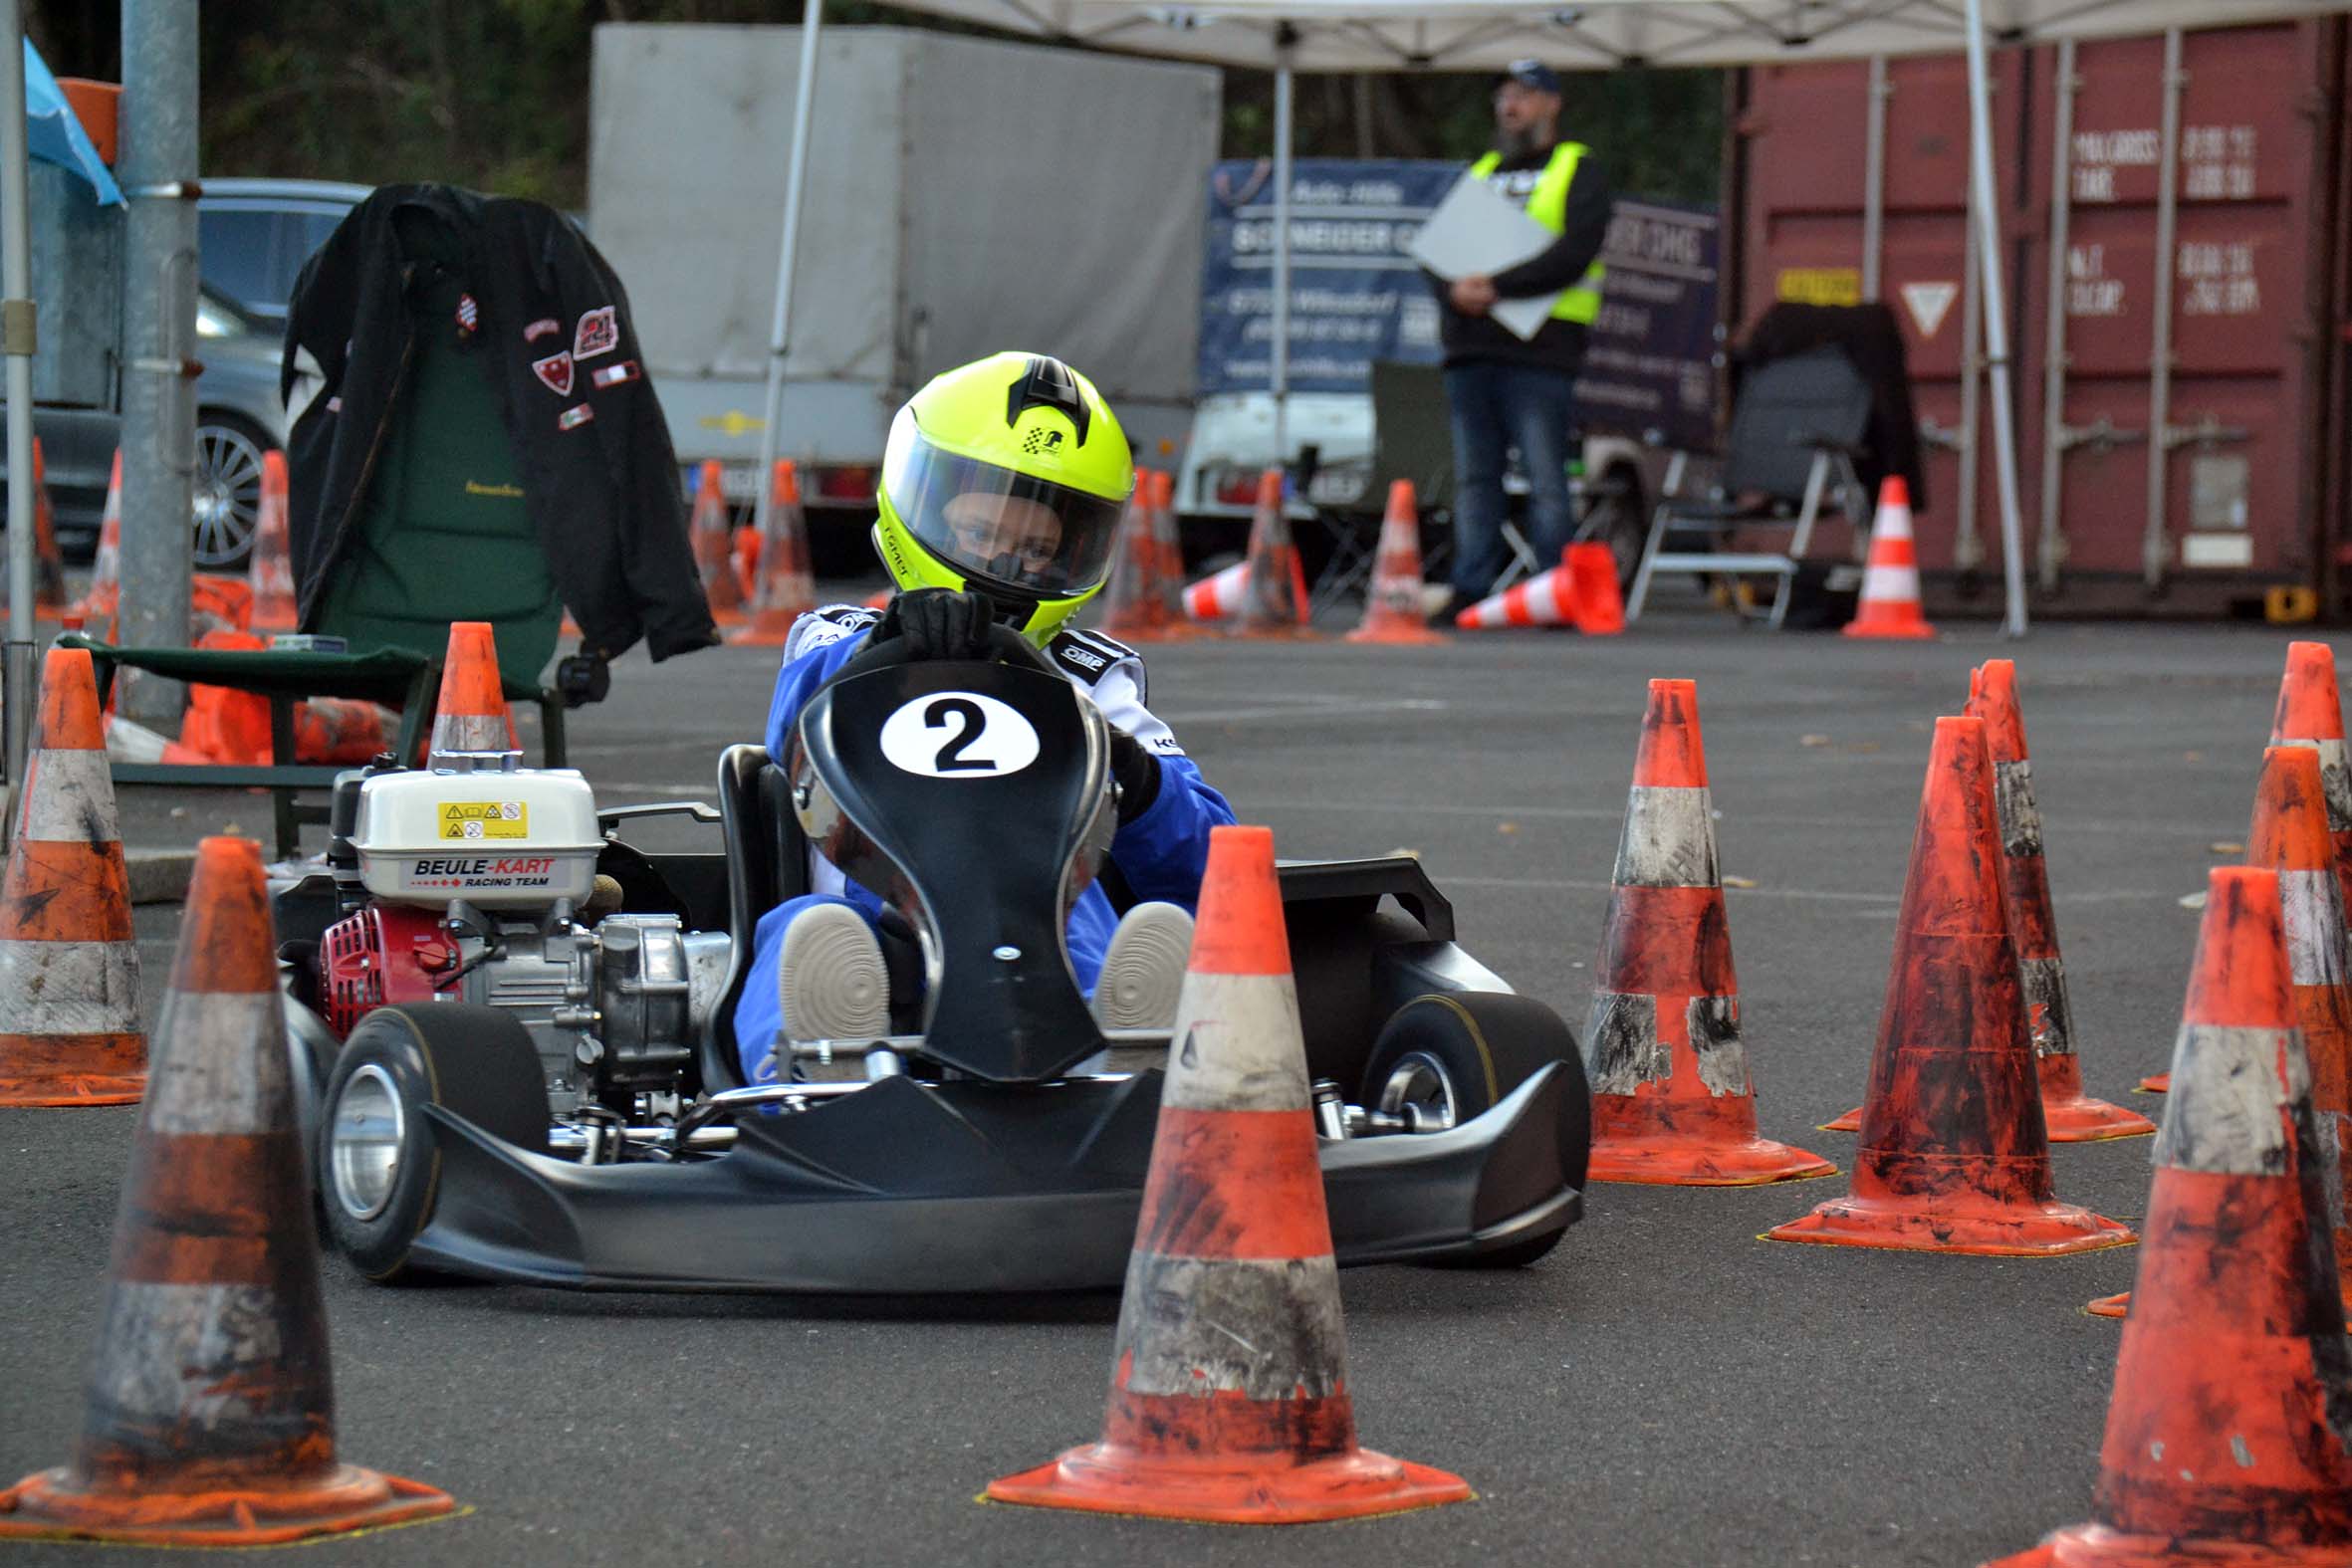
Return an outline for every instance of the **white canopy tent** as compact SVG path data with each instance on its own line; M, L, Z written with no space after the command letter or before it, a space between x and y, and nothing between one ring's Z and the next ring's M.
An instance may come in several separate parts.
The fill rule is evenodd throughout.
M1969 54L1973 143L1971 204L1978 228L2006 595L2005 631L2022 636L2026 614L2010 371L1994 181L1987 46L2239 24L2352 10L2352 0L1218 0L1197 4L1125 0L896 0L900 5L1060 43L1267 70L1275 74L1275 230L1271 373L1278 452L1286 447L1293 80L1296 72L1491 71L1529 56L1562 70L1740 66L1965 51ZM791 279L821 0L807 0L799 105L769 368L769 425L763 435L763 474L773 465L790 324Z

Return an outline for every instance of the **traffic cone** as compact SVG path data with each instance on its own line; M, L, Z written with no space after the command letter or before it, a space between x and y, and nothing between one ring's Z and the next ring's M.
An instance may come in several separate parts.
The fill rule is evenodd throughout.
M1831 1175L1835 1165L1806 1151L1760 1137L1744 1042L1694 682L1651 680L1584 1041L1593 1097L1592 1180L1668 1185L1741 1186Z
M1152 470L1150 515L1159 572L1159 591L1163 602L1168 606L1168 616L1158 635L1161 640L1188 640L1208 634L1207 628L1195 625L1184 610L1182 599L1185 589L1180 521L1175 507L1175 475L1163 470Z
M1926 638L1935 635L1935 628L1924 619L1906 481L1891 474L1882 481L1858 607L1854 618L1843 628L1846 636L1882 638Z
M104 505L100 537L91 582L82 600L69 611L103 636L111 636L110 625L119 610L120 529L122 468L121 453L118 447L114 455L110 482Z
M1585 635L1613 635L1622 633L1626 625L1619 587L1615 556L1607 545L1595 542L1568 545L1561 560L1569 579L1566 595L1578 630Z
M451 1497L430 1486L338 1462L334 1433L332 1379L306 1169L280 1008L268 892L258 844L216 836L200 843L145 1103L118 1209L107 1303L89 1381L82 1436L71 1463L32 1475L0 1495L0 1536L190 1546L264 1545L403 1522L451 1511Z
M1185 588L1182 601L1186 614L1196 620L1212 620L1226 618L1239 612L1247 593L1250 565L1246 560L1223 569Z
M36 559L35 614L62 614L67 606L67 588L63 557L56 536L54 509L46 485L46 470L42 443L36 435L33 441L33 462Z
M452 622L429 745L429 756L501 756L521 751L519 739L506 704L492 625L488 621Z
M262 632L294 630L299 619L291 562L288 469L284 452L273 448L263 455L256 531L250 570L253 599L251 625Z
M2114 1222L2054 1200L2051 1166L2016 958L2004 908L1999 826L1984 720L1938 718L1895 942L1895 953L1862 1119L1851 1193L1766 1233L1772 1239L2004 1255L2049 1255L2126 1244L2133 1233Z
M2352 951L2324 800L2320 754L2306 746L2273 746L2266 749L2248 838L2247 865L2278 872L2291 1000L2306 1058L2313 1114L2331 1149L2340 1147L2352 1109L2352 982L2346 978ZM2129 1298L2127 1293L2094 1300L2086 1310L2097 1316L2123 1317ZM2333 1245L2337 1257L2352 1258L2352 1225L2338 1215Z
M138 964L125 869L92 658L85 650L52 648L44 657L33 747L5 869L0 875L0 1106L116 1106L138 1101L145 1083L146 1045L139 1018Z
M1347 1385L1343 1324L1271 832L1262 826L1213 828L1196 929L1126 1283L1102 1441L988 1485L993 1500L1111 1513L1234 1523L1307 1522L1401 1511L1472 1497L1460 1477L1359 1449Z
M1104 611L1098 629L1105 634L1131 642L1160 640L1179 628L1190 634L1175 598L1180 586L1166 575L1157 520L1158 475L1149 469L1138 471L1135 489L1122 516L1111 571L1103 593Z
M817 607L797 466L792 459L777 459L772 472L768 537L759 541L758 567L749 626L733 640L745 646L782 646L798 618Z
M2068 1527L1990 1568L2165 1568L2169 1565L2331 1565L2352 1563L2352 1370L2336 1264L2328 1241L2331 1144L2314 1117L2302 1043L2293 1022L2282 944L2280 876L2259 868L2214 868L2173 1061L2177 1087L2166 1104L2137 1274L2137 1302L2122 1331L2090 1523Z
M723 491L722 466L717 459L707 459L702 463L689 520L690 541L700 580L715 622L725 627L744 623L744 602L734 574L730 550L732 538Z
M1572 625L1579 619L1573 574L1564 563L1516 584L1458 612L1455 624L1462 629Z
M1283 474L1271 467L1261 474L1249 546L1244 595L1234 635L1249 637L1306 637L1310 605L1300 559L1293 538L1285 502Z
M2304 641L2290 644L2274 715L2270 744L2306 747L2316 751L2320 760L2328 829L2332 838L2335 863L2347 906L2352 906L2352 766L2348 766L2343 719L2332 651L2328 644Z
M1362 620L1345 640L1358 643L1439 644L1448 639L1427 626L1423 598L1423 572L1418 537L1418 508L1412 481L1398 478L1391 484Z

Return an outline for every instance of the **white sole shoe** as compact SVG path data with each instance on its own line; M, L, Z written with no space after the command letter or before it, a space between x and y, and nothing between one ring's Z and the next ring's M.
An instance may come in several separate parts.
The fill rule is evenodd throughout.
M792 1040L868 1040L888 1035L889 983L877 938L860 914L842 905L819 905L800 914L788 928L779 958L779 995L785 1035Z
M1193 937L1194 919L1179 906L1161 901L1137 904L1121 919L1108 945L1092 1003L1097 1022L1104 1028L1173 1028Z

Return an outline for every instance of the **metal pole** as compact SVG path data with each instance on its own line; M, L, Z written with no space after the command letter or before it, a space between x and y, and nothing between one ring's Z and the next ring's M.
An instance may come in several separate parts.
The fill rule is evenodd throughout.
M787 356L789 348L793 284L808 160L819 36L822 28L823 0L807 0L802 28L801 48L769 353L759 466L753 480L756 497L756 524L761 539L768 539L773 499L770 481L780 446Z
M1991 382L2006 604L2004 632L2013 638L2025 635L2027 624L2006 320L1999 251L1999 229L1990 116L1989 53L1985 36L1982 0L1967 0L1969 82L1971 103L1973 183L1979 215L1980 237L1979 258L1984 287L1984 316Z
M2053 131L2045 339L2043 442L2037 548L2037 579L2044 593L2055 593L2065 554L2062 484L2067 431L2064 406L2067 386L2067 304L2071 201L2071 125L2078 87L2075 40L2070 37L2059 43Z
M1982 564L1984 552L1978 522L1983 416L1984 351L1982 271L1979 260L1981 248L1975 187L1971 184L1964 225L1964 281L1959 354L1962 378L1959 460L1954 561L1958 569L1971 572Z
M120 442L123 461L120 641L133 647L187 646L195 413L192 389L197 292L196 183L198 144L198 8L184 0L121 0L123 90L119 182L127 201L123 315L125 354ZM179 684L126 672L120 705L129 718L169 723L178 717L184 698Z
M1888 102L1891 96L1886 59L1882 56L1870 60L1866 131L1861 290L1864 301L1875 302L1881 298L1883 239L1885 204L1884 177Z
M1271 328L1273 336L1270 380L1273 403L1274 454L1277 464L1288 470L1291 464L1288 424L1290 294L1291 290L1291 230L1293 100L1292 48L1286 43L1278 48L1275 94L1274 164L1276 235Z
M20 0L0 0L0 353L5 353L8 560L7 594L8 624L4 669L0 669L0 701L5 703L5 768L10 784L21 788L35 703L33 577L36 521L33 486L32 369L37 324L30 280L26 104Z
M2148 431L2147 508L2143 547L2144 583L2151 591L2162 587L2170 563L2171 548L2166 525L2168 464L2171 450L2170 399L2172 371L2181 100L2186 78L2182 68L2183 33L2177 28L2165 34L2164 79L2153 310L2154 314Z

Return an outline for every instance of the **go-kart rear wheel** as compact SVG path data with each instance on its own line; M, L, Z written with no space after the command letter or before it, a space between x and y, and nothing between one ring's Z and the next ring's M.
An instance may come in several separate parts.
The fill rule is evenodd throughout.
M329 1236L366 1277L385 1283L410 1272L410 1249L431 1217L440 1174L440 1155L426 1105L438 1105L503 1140L537 1153L547 1150L549 1108L543 1072L531 1035L519 1021L500 1009L467 1005L392 1006L370 1012L350 1032L327 1089L316 1169Z
M1368 1110L1412 1118L1419 1130L1435 1132L1458 1126L1493 1108L1543 1067L1559 1062L1569 1079L1561 1103L1559 1132L1564 1186L1583 1188L1590 1144L1590 1099L1577 1042L1567 1024L1545 1004L1519 995L1463 992L1426 994L1396 1009L1373 1044L1362 1083L1361 1104ZM1512 1267L1535 1261L1557 1242L1558 1232L1462 1259L1463 1267Z

